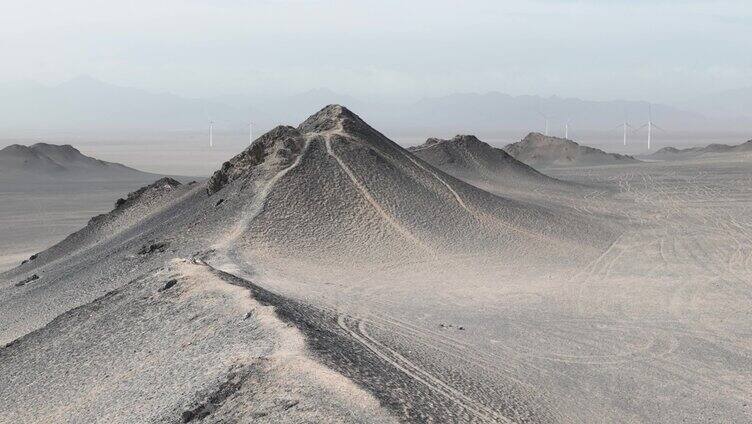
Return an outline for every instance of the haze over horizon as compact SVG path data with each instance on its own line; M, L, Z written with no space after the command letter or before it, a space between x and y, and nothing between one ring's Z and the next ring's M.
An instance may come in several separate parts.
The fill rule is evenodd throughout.
M648 102L653 104L653 120L668 132L656 135L656 147L704 145L712 142L737 143L747 140L752 130L752 59L738 52L749 51L752 13L744 2L610 2L606 5L591 1L478 2L458 10L452 2L378 2L354 5L342 1L176 2L109 4L39 2L9 5L0 19L1 52L6 62L0 71L0 145L41 141L76 144L88 153L156 172L189 172L176 164L175 146L189 146L192 156L206 145L207 121L214 120L219 142L207 167L190 171L205 174L248 143L248 123L254 123L254 137L280 124L295 124L328 103L345 104L404 145L421 144L426 138L473 134L497 146L520 140L528 131L546 131L541 113L548 115L551 135L564 135L564 124L571 120L569 135L579 141L633 154L645 153L642 144L622 145L618 125L626 121L636 128L648 121ZM158 149L161 169L138 155L148 148L153 157ZM106 144L128 143L116 153ZM634 133L629 137L642 140L646 134Z
M679 104L705 95L752 86L752 60L742 53L752 47L749 37L752 12L743 0L709 4L698 2L610 2L606 5L591 1L477 2L473 7L458 9L450 2L373 2L355 5L343 1L181 2L137 2L122 4L94 4L84 1L60 3L48 1L8 4L0 21L4 65L0 72L0 84L26 79L54 85L83 74L118 85L201 98L231 95L265 97L286 96L321 87L367 100L405 101L456 93L497 91L517 95L563 96L597 100L624 99Z
M752 10L749 0L503 0L499 1L181 0L113 2L33 0L6 4L0 17L0 340L0 424L76 422L135 423L484 423L495 424L646 423L752 423L752 54Z
M718 114L709 114L701 110L656 103L623 100L599 101L555 96L545 97L527 95L515 96L494 91L483 93L459 93L410 101L367 100L321 88L292 95L263 99L239 95L200 99L115 85L87 76L80 76L56 85L28 84L0 87L0 147L41 142L75 145L86 154L160 174L206 176L249 143L249 125L252 121L254 139L278 125L293 125L327 104L340 104L348 106L404 146L418 145L431 137L452 137L458 134L473 134L497 147L518 141L531 132L545 133L547 125L550 135L570 138L586 145L599 147L613 152L639 155L648 153L644 123L648 121L650 109L657 129L653 137L653 150L664 147L696 147L713 143L736 144L749 140L752 121L752 109L720 97L715 100L726 105L727 109L717 108ZM626 121L631 125L626 146L622 142L622 125ZM208 121L213 121L214 147L208 147Z

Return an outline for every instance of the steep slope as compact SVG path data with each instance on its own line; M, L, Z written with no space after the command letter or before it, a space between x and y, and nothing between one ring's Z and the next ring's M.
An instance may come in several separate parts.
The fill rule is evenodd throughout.
M617 164L639 163L639 161L631 156L605 152L599 149L581 145L571 140L549 136L533 132L518 142L507 145L504 149L512 156L522 162L534 167L579 166L591 166Z
M145 179L155 177L155 175L139 171L121 164L103 161L84 155L71 145L56 145L44 143L37 143L30 146L26 146L15 144L0 150L0 179L9 180L15 179L54 178L58 179L115 178L119 179L128 178Z
M69 255L80 249L91 248L114 237L119 233L136 226L141 222L173 200L184 194L190 185L184 186L174 179L165 177L128 194L126 198L122 198L117 200L112 211L91 218L85 227L67 237L59 243L34 256L31 260L44 263ZM148 246L144 248L153 250L160 247L163 251L166 245L156 247Z
M0 274L0 320L3 324L0 328L0 343L16 337L63 312L92 300L136 277L141 266L152 267L155 260L163 260L162 256L170 247L172 235L168 235L168 224L183 211L174 204L190 193L195 184L182 185L173 179L162 179L132 193L124 199L119 200L111 212L91 218L87 225L49 248L32 255L15 268Z
M246 248L258 254L339 263L345 255L350 263L395 260L418 256L429 257L488 250L502 252L520 260L527 254L554 260L576 244L586 251L599 245L607 232L602 227L589 225L586 219L495 196L458 180L423 162L369 126L356 115L341 106L330 105L309 118L297 128L280 127L264 135L245 151L225 164L209 181L207 187L209 194L233 199L249 197L248 191L254 194L245 208L245 218L217 244L241 251Z
M38 320L86 301L132 277L133 269L142 269L165 253L190 255L211 250L215 263L257 275L284 272L294 280L302 273L324 282L328 273L367 272L376 264L400 264L401 269L420 269L406 265L411 261L440 261L446 258L483 258L489 255L502 255L508 272L523 270L533 261L557 264L579 260L595 257L616 236L610 224L593 217L579 215L569 210L556 210L493 195L435 169L366 124L359 117L341 106L331 105L321 110L296 128L283 125L263 135L241 153L226 163L204 185L182 186L171 180L161 180L123 199L111 213L92 219L89 225L19 267L1 275L4 288L10 292L2 297L4 322L21 324L25 329L37 322L7 306L12 303L19 305L47 305ZM94 279L80 277L80 284L60 284L78 273L100 276ZM41 279L20 289L14 285L36 273ZM7 336L18 333L11 326L4 330ZM36 297L47 292L43 303Z
M285 423L316 422L394 422L372 396L342 376L309 358L302 334L277 317L271 306L264 306L249 296L248 289L227 283L205 267L190 261L174 260L161 269L151 272L91 302L61 315L44 327L0 349L0 372L4 377L4 384L0 385L0 399L3 403L0 421L18 423L61 422L191 422L214 423L242 422Z
M410 152L427 163L444 172L478 187L496 192L508 192L525 191L532 189L548 188L560 190L576 186L547 176L514 158L502 149L495 148L471 135L458 135L450 140L430 138L422 145L408 148Z
M326 405L328 396L301 395L273 409L270 422L319 421L329 407L347 417L355 416L347 405L367 405L376 418L365 421L390 421L379 404L403 421L554 422L556 405L540 402L545 396L499 369L478 367L452 350L453 340L486 340L484 323L512 323L508 336L512 341L518 324L482 314L503 311L505 299L523 299L535 305L542 300L530 291L547 285L574 268L596 261L616 238L618 228L593 215L548 208L488 193L442 172L397 145L344 107L329 105L296 127L284 126L272 130L222 166L205 184L178 186L166 179L123 200L112 213L93 220L85 229L13 270L0 274L0 343L16 340L0 352L0 367L15 384L0 391L4 404L26 405L50 398L43 412L53 419L70 412L92 416L109 402L125 414L142 408L150 421L176 420L214 422L252 420L260 417L238 405L248 405L248 397L274 398L274 386L337 394L348 400ZM289 349L265 328L286 328L289 324L306 336L307 344ZM242 297L247 295L272 306L285 324L262 319L260 308ZM133 389L164 393L165 405L119 394ZM434 338L440 322L472 323L473 331L454 325L456 334ZM313 368L310 358L325 366L310 385L304 378ZM69 370L55 379L39 379L40 370ZM417 331L401 323L419 321L434 330ZM28 422L35 418L24 409L12 411ZM507 364L518 360L513 354L490 362ZM76 399L67 410L56 405L67 398ZM359 384L354 388L342 376Z
M750 140L738 145L717 144L712 144L702 147L696 147L680 149L672 147L667 147L660 149L652 154L645 156L646 158L664 160L674 160L694 157L707 154L741 153L746 152L752 152L752 140Z

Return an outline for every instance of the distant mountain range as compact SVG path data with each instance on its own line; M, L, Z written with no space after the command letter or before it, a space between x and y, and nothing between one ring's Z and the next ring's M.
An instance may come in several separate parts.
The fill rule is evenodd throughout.
M539 133L530 133L521 141L507 145L504 149L517 160L534 167L584 166L638 163L640 161L631 156L605 152L599 149L581 145L571 140L555 137L546 136Z
M527 96L513 96L499 92L454 94L411 102L366 101L321 88L296 95L264 98L242 95L223 96L210 99L191 99L171 94L157 94L138 89L116 86L88 77L80 77L55 86L28 83L0 86L0 130L33 130L38 132L74 130L78 132L117 130L146 131L203 131L212 119L217 130L246 131L251 120L258 134L281 123L303 119L310 110L334 103L346 104L389 133L406 134L432 132L489 133L495 131L525 132L537 129L544 131L547 119L551 132L559 133L567 121L574 131L618 132L616 127L626 121L637 127L648 120L648 103L643 101L593 101L574 98ZM698 131L744 129L749 127L752 114L752 89L719 94L714 100L700 99L686 104L684 109L661 104L652 104L653 122L669 130Z
M680 106L684 108L697 111L709 117L735 121L744 122L748 125L752 119L752 87L748 87L739 89L727 90L696 97L694 99L681 103Z
M99 179L117 179L121 180L138 179L154 179L156 175L137 170L118 163L104 161L84 155L77 149L69 145L58 145L43 143L39 143L29 146L16 144L3 148L0 152L0 180L15 180L20 179L27 180L50 179L60 180Z
M48 86L30 83L12 86L0 86L0 129L31 129L55 131L67 131L132 130L136 131L163 130L171 131L203 129L209 119L241 119L239 112L233 108L220 103L186 98L171 94L157 94L138 89L117 86L86 77L80 77L55 86Z
M418 127L442 129L456 129L460 131L491 131L496 129L519 130L545 129L547 120L551 132L563 132L565 123L569 122L572 129L604 132L617 131L617 126L626 120L636 127L648 120L648 102L622 101L590 101L573 98L526 96L512 96L501 93L493 92L484 94L454 94L448 96L424 99L411 106L406 112L409 122ZM696 113L684 111L669 106L656 104L652 106L654 121L670 128L684 126L707 121L704 117ZM456 128L459 123L462 127Z

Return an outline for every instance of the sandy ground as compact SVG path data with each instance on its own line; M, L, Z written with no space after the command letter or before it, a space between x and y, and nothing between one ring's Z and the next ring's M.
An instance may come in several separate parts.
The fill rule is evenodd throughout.
M0 271L12 268L33 254L43 250L74 232L84 227L91 217L112 210L116 200L152 181L141 180L116 182L96 181L80 181L67 183L34 181L27 184L16 182L0 182Z
M203 186L191 187L131 217L114 233L104 224L20 268L0 275L0 342L15 341L0 351L0 367L13 383L0 387L3 403L22 405L4 420L35 420L31 405L49 399L38 412L52 419L96 416L109 403L123 411L142 406L156 422L208 411L205 421L252 419L258 411L271 413L269 421L317 421L502 422L567 423L594 422L752 422L752 320L749 313L752 276L752 157L729 157L713 160L545 170L550 176L583 184L581 189L559 195L499 189L495 197L416 161L388 140L347 120L334 124L326 117L286 130L298 144L269 139L269 150L238 158L238 169L267 154L265 161L209 196ZM304 366L253 368L278 352L291 352ZM164 392L161 402L124 394L133 389ZM269 311L257 305L273 305L275 313L243 319L245 309ZM277 391L287 386L307 416ZM108 380L96 371L111 368L125 377ZM61 404L66 396L78 399L68 411ZM20 286L18 282L34 273L40 277ZM166 247L140 254L158 241Z
M337 258L322 267L318 260L281 258L257 249L236 260L232 271L256 276L263 286L315 304L324 304L340 311L339 325L387 361L465 410L470 417L452 416L454 420L557 422L740 422L752 420L752 343L752 323L748 315L752 275L752 220L748 212L752 204L752 159L726 160L720 162L597 167L551 171L555 177L588 184L596 183L617 191L612 197L607 190L592 190L577 198L550 198L548 204L626 223L623 232L593 260L554 267L531 261L522 270L501 259L457 255L426 262L393 261L371 266L337 263Z
M4 406L0 412L0 422L14 423L65 422L199 422L316 423L328 421L347 422L393 422L373 397L341 376L326 369L306 356L304 339L299 332L279 320L270 306L264 306L253 300L247 290L224 281L211 273L207 267L190 261L174 260L165 268L148 274L88 304L75 309L57 318L45 327L0 350L0 373L6 377L0 389L0 399ZM29 372L17 373L19 367Z

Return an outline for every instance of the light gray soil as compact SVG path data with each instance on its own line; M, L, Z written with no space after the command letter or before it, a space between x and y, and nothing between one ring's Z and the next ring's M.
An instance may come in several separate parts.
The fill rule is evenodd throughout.
M18 181L0 181L0 262L0 271L13 268L31 256L62 240L70 234L84 227L93 216L109 211L114 207L116 200L141 187L151 183L159 177L151 175L147 178L104 181Z
M3 422L88 422L93 417L146 421L383 422L523 422L546 423L613 422L749 422L752 418L752 323L749 312L752 276L752 159L744 157L714 162L648 163L549 169L549 175L578 187L558 196L522 195L487 180L488 192L449 175L404 150L340 106L328 106L296 128L280 126L223 166L207 183L173 186L158 184L26 264L0 275L0 343L0 372L10 384L0 385L0 398L6 406Z

